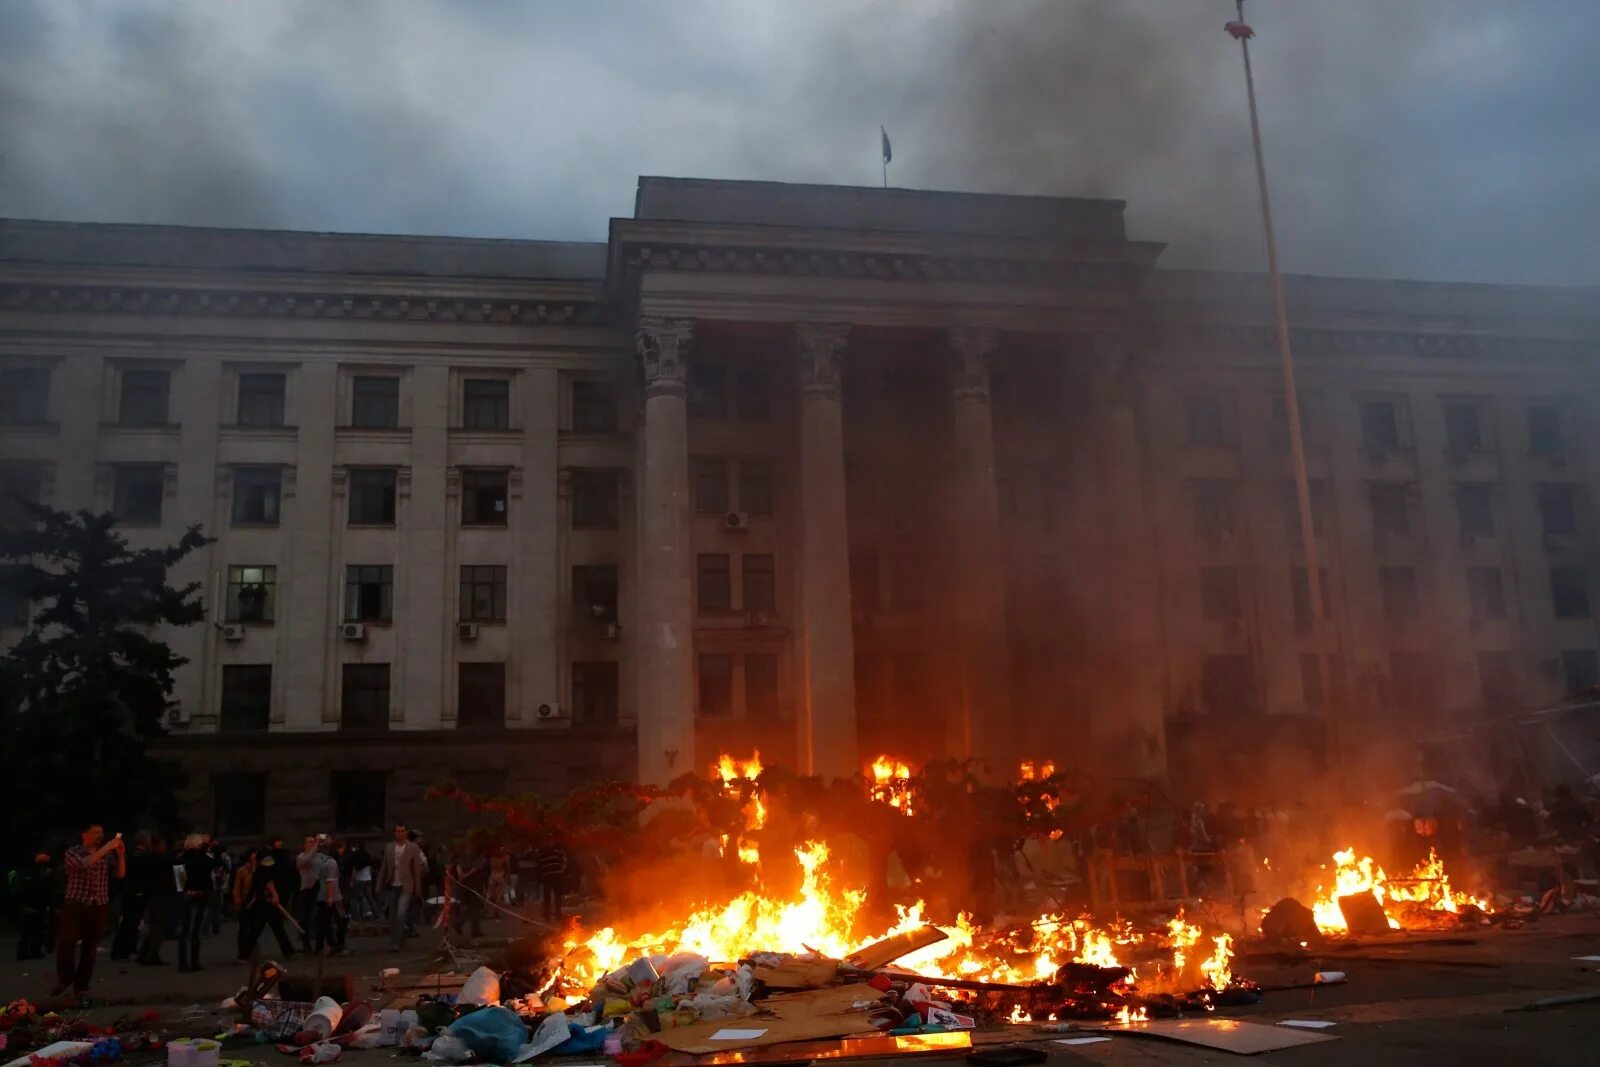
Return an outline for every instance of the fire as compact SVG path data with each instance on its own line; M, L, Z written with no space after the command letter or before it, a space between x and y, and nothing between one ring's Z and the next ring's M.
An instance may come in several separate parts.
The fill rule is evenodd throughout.
M1024 782L1039 781L1052 777L1057 770L1053 761L1041 761L1037 763L1032 760L1022 760L1019 765L1019 779Z
M915 793L909 782L912 773L909 764L886 755L880 755L867 767L870 778L870 794L872 799L898 809L903 814L909 816L914 814Z
M1125 1025L1134 1022L1142 1022L1148 1020L1147 1010L1143 1007L1133 1008L1125 1005L1119 1009L1115 1017L1117 1023Z
M1490 902L1453 889L1439 857L1431 850L1428 858L1407 875L1392 880L1370 857L1357 858L1353 848L1334 853L1334 884L1331 890L1318 885L1312 909L1318 928L1327 934L1348 933L1348 926L1339 907L1337 897L1371 891L1383 908L1391 929L1400 929L1408 917L1416 925L1426 925L1427 912L1454 914L1469 904L1485 911L1490 910Z
M725 793L736 796L748 792L748 799L744 808L746 830L760 830L766 825L767 815L766 803L761 790L755 786L764 769L758 749L748 760L739 760L727 753L722 753L709 772L712 779L721 781ZM758 862L759 857L745 859L745 849L741 846L740 859L748 863Z
M1031 1015L1023 1009L1019 1003L1013 1006L1007 1021L1014 1024L1028 1023L1032 1021Z
M1232 981L1231 960L1233 955L1231 935L1222 934L1212 938L1215 949L1211 957L1201 962L1200 969L1212 989L1219 991L1226 988Z

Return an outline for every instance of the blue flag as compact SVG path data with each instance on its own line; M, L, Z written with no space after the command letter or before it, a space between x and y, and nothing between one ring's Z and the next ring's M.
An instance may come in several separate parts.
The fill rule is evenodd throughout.
M886 164L892 161L892 149L890 140L883 126L880 126L881 139L882 143L882 153L883 163Z

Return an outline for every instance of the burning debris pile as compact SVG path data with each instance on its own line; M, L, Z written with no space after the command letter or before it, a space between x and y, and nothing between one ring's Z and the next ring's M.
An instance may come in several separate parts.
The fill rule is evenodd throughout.
M1390 879L1370 856L1358 857L1352 847L1334 853L1331 885L1317 884L1312 911L1318 930L1327 936L1352 933L1352 925L1345 909L1354 901L1376 920L1377 914L1367 902L1375 900L1387 929L1431 929L1448 925L1462 917L1473 918L1489 914L1493 910L1490 900L1453 889L1441 859L1431 849L1428 858L1403 877Z

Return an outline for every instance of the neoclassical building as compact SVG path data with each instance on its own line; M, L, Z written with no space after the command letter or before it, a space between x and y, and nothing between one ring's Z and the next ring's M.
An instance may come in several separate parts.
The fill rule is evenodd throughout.
M1595 291L1291 277L1287 285L1337 686L1325 682L1312 637L1265 279L1161 269L1161 244L1127 239L1118 201L648 178L603 245L13 221L0 223L0 473L6 497L116 511L132 541L162 543L197 521L215 538L183 576L203 583L210 621L170 637L187 659L165 749L188 765L195 817L229 836L377 828L390 818L427 818L421 794L446 778L551 795L600 778L670 779L728 749L835 776L873 754L982 756L999 768L1036 753L1105 777L1192 777L1204 769L1239 794L1292 786L1254 769L1251 740L1325 759L1328 737L1459 735L1600 681L1592 595L1600 469L1600 302ZM0 604L0 641L19 633L29 606Z

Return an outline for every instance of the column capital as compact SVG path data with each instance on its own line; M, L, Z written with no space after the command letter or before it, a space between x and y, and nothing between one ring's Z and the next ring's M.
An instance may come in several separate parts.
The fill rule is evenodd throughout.
M974 328L955 328L948 332L949 347L953 360L951 379L952 392L956 398L987 402L990 398L990 374L992 361L999 344L999 334L997 330Z
M690 319L672 319L649 316L639 318L635 336L636 354L644 376L646 395L683 395L686 386L688 350L693 337L694 321Z
M1126 406L1136 401L1139 391L1139 366L1138 345L1133 337L1120 334L1101 334L1093 337L1093 392L1099 402L1112 406Z
M800 322L794 326L794 337L801 395L838 399L840 384L839 362L842 352L847 343L850 328L848 324L832 323Z

